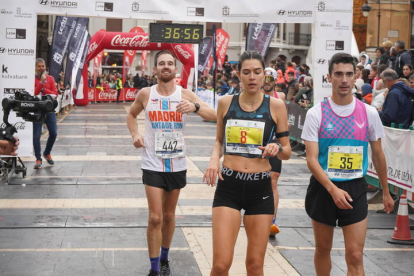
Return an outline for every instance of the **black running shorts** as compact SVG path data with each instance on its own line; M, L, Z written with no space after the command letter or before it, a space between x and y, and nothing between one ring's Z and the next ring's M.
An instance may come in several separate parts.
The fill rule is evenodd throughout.
M271 157L269 158L269 162L271 166L271 171L274 172L281 174L279 173L281 173L282 165L282 161L278 158L275 156L276 157Z
M275 210L274 207L274 200L269 171L256 173L246 173L238 172L228 168L223 167L221 172L224 179L224 182L219 179L213 202L213 207L228 207L238 210L245 209L245 215L253 215L266 214L273 215Z
M146 185L163 189L168 192L169 192L175 189L183 189L186 185L186 170L177 172L160 172L142 169L143 172L142 177L143 183Z
M314 176L312 176L307 191L305 202L305 208L308 215L314 220L320 223L335 227L336 226L341 226L339 227L350 225L362 221L367 217L368 211L368 205L366 193L367 184L364 178L361 178L342 182L332 181L339 188L346 191L351 197L353 201L349 203L353 206L353 209L339 209L334 202L332 197L322 185L318 182Z

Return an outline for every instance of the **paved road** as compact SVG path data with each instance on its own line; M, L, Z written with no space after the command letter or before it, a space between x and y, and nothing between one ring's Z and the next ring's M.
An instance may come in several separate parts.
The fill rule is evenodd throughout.
M140 162L141 150L133 149L124 118L130 104L100 103L77 108L59 122L59 136L52 153L56 163L53 167L44 163L42 170L33 170L34 158L22 158L28 167L27 178L23 179L18 175L12 179L10 185L0 182L0 276L85 275L91 276L112 275L146 275L148 269L148 260L146 238L147 205L141 178ZM209 275L212 259L211 232L211 207L214 189L202 184L202 173L206 169L214 142L215 124L203 121L196 115L190 115L185 135L188 147L188 185L182 191L177 209L177 226L171 252L173 275ZM275 239L269 239L265 265L265 275L314 275L313 264L314 245L311 224L304 210L304 198L310 173L307 168L305 159L293 155L291 160L284 162L279 188L281 197L278 221L282 229ZM370 205L369 224L365 254L366 275L411 275L414 268L414 247L390 245L386 242L391 236L395 221L395 214L387 215L376 213L377 205ZM336 230L332 256L333 266L332 275L346 275L343 238L340 230ZM244 264L246 239L243 227L240 232L231 275L246 275ZM143 132L143 115L137 120ZM47 137L47 132L42 139L43 148Z

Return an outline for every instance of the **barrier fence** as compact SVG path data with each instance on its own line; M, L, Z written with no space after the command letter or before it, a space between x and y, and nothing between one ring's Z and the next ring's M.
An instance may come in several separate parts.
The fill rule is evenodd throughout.
M102 90L98 88L88 88L88 98L90 102L105 101L116 101L117 99L117 90L114 89ZM134 101L136 96L140 89L136 88L122 88L121 91L119 100L122 101Z

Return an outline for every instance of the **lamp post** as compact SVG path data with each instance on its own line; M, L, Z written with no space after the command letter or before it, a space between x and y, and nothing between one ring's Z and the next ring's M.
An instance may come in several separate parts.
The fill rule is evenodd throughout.
M378 15L377 13L378 21L377 38L377 47L381 46L380 45L379 43L380 33L380 23L381 15L380 0L376 0L376 2L378 5ZM368 5L368 1L366 1L364 5L361 8L362 12L365 17L368 17L369 13L371 9L372 8Z

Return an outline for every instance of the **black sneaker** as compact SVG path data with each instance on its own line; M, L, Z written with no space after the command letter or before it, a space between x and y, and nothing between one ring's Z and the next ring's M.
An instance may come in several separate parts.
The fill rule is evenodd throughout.
M160 274L155 271L151 269L150 268L149 274L146 276L160 276Z
M169 261L167 260L160 260L160 274L158 275L163 276L172 276L172 273L169 265Z

